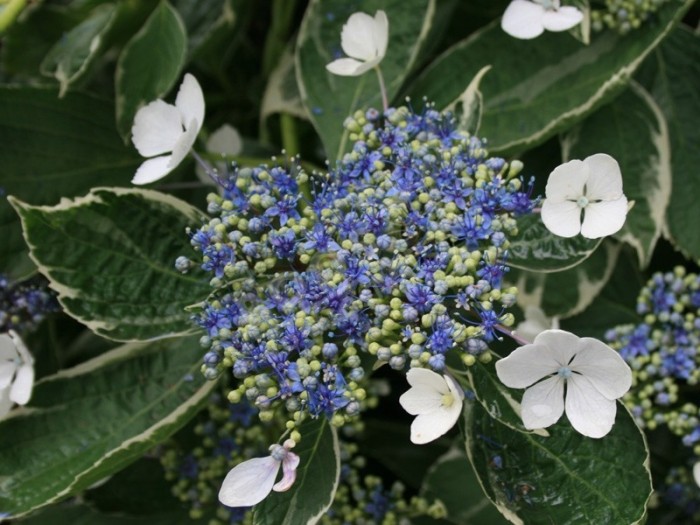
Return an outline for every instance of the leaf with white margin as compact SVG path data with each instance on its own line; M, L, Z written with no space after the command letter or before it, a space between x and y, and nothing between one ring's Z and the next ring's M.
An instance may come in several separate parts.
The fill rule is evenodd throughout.
M439 499L445 507L447 512L446 521L459 525L467 523L481 523L491 525L502 525L507 523L481 490L473 468L462 448L452 448L435 462L427 473L420 491L420 495L429 501Z
M606 239L602 244L601 248L597 250L588 258L580 264L572 268L558 272L543 273L526 271L514 269L507 276L508 281L515 283L518 289L518 304L524 308L528 306L537 306L549 317L556 316L562 318L573 316L584 311L596 298L607 283L615 268L621 248L620 244Z
M310 118L302 101L296 78L295 61L293 52L288 46L283 53L274 69L270 74L261 105L261 122L274 113L286 113L305 120Z
M650 92L665 115L669 130L671 147L672 187L670 202L666 213L665 236L690 259L700 260L700 228L696 227L700 220L698 204L700 198L700 177L696 176L700 161L700 126L700 98L697 93L700 82L700 34L680 25L645 62L639 72L638 80Z
M625 225L614 237L635 247L642 267L648 264L657 241L661 234L671 193L671 152L667 125L663 114L651 96L639 84L632 82L629 89L612 103L601 108L576 127L564 134L561 139L564 162L573 159L582 159L596 153L604 152L612 156L620 164L623 180L623 190L628 200L636 202L628 212Z
M254 525L309 525L317 523L333 502L339 481L340 471L340 452L337 431L330 424L324 416L304 422L298 429L303 439L294 449L294 453L298 454L300 459L295 482L287 492L273 492L254 508L253 521Z
M298 34L295 57L297 81L303 102L324 145L327 157L331 163L341 158L347 147L349 132L340 125L344 119L359 109L373 107L380 109L382 101L375 71L369 71L358 77L341 77L328 72L324 66L340 56L342 27L350 15L358 10L356 5L343 0L312 0L307 8ZM384 0L374 4L375 10L366 4L361 8L373 17L376 9L384 9L389 21L389 39L387 53L379 65L386 81L387 96L390 102L395 96L416 62L430 30L435 10L435 0Z
M121 469L170 436L194 416L215 386L216 381L205 381L199 372L202 352L196 337L163 340L144 344L126 344L87 362L43 379L36 384L31 402L27 408L13 412L11 416L0 423L0 508L14 518L79 492Z
M116 117L118 130L125 139L129 137L134 117L140 107L165 95L179 79L186 59L188 38L185 25L177 11L166 1L161 1L139 31L131 38L120 54L115 75L116 95Z
M475 76L460 97L445 108L446 110L456 112L459 116L459 129L474 135L478 132L480 126L483 110L483 96L479 88L481 82L484 76L490 71L492 66L488 65L482 68Z
M89 67L99 55L103 47L103 39L111 28L116 19L117 9L114 5L104 4L99 6L82 22L69 31L54 45L41 63L40 70L43 75L55 77L60 85L59 96L63 96L72 84L78 81L87 72Z
M655 17L640 30L621 35L614 31L602 31L592 36L590 45L584 46L567 34L548 32L531 41L516 40L502 31L497 20L448 49L427 68L409 89L409 95L416 100L426 97L441 109L457 98L485 63L494 66L481 85L485 103L480 133L489 139L488 147L491 153L505 154L525 150L543 142L577 122L624 90L632 75L645 58L662 40L693 4L693 0L666 2L657 12Z
M486 495L507 520L513 523L572 525L610 523L635 525L642 523L646 515L646 505L652 493L648 448L643 434L624 405L618 402L616 421L610 433L601 439L591 439L576 432L564 416L559 422L549 428L549 437L513 431L490 416L479 403L470 403L465 406L466 451Z
M589 239L579 235L568 238L558 236L550 232L545 226L539 213L532 213L517 218L518 233L510 239L507 261L508 266L515 268L540 272L557 272L572 268L586 260L598 248L603 238Z
M185 307L207 297L210 292L206 275L202 270L194 269L185 275L175 269L174 262L178 256L192 254L192 249L184 229L201 224L204 216L199 210L174 197L153 190L110 188L95 188L86 196L71 200L65 199L55 206L33 206L10 196L10 201L21 218L25 239L30 248L30 255L40 272L49 279L51 288L58 292L58 298L65 311L99 335L119 341L141 341L192 333L195 329Z

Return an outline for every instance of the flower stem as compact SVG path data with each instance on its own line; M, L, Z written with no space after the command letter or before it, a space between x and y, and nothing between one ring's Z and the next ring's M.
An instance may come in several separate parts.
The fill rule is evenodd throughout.
M384 80L383 75L379 66L374 66L376 71L379 83L382 100L383 108L385 112L388 108L388 101L386 88Z
M224 186L223 182L219 176L216 169L215 169L206 161L198 154L193 150L191 150L191 153L195 159L200 165L211 179L219 186Z
M531 344L531 342L524 338L523 338L516 334L516 332L511 330L503 325L499 324L495 326L498 331L507 336L511 338L515 341L521 345Z
M296 131L295 117L287 113L280 113L280 123L282 143L286 153L289 157L293 157L299 154L299 143Z

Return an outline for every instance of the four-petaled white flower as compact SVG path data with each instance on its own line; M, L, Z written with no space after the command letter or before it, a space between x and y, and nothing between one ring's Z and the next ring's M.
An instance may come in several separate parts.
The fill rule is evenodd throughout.
M588 437L599 438L607 434L614 424L616 412L616 399L624 395L631 387L632 375L629 367L618 353L597 339L589 338L580 338L573 334L562 330L548 330L538 334L533 343L518 348L505 358L496 363L497 376L506 386L514 388L527 388L523 396L521 405L523 424L528 429L546 428L557 422L564 411L575 430Z
M340 58L326 65L327 70L334 74L344 76L358 76L378 65L385 55L388 43L388 20L385 12L379 9L373 17L365 13L359 12L352 14L344 26L341 33L341 46L343 50L350 58Z
M559 166L550 174L545 191L546 197L542 204L541 217L546 228L556 235L564 237L572 237L580 233L585 237L593 239L615 234L624 225L628 209L628 202L622 190L622 176L618 163L608 154L595 154L583 160L573 160Z
M558 32L573 28L583 20L583 14L578 8L571 6L561 7L560 0L513 0L509 5L502 18L501 25L502 29L511 36L521 39L532 39L542 34L545 30Z
M434 440L443 435L452 428L461 414L464 395L463 391L455 381L448 375L442 375L427 369L413 368L408 371L406 378L411 388L402 395L399 400L401 405L409 414L417 416L412 423L410 440L416 444L424 444Z
M262 458L256 458L245 461L239 464L228 473L222 485L218 496L221 503L229 507L249 507L255 505L264 499L273 490L277 492L283 492L290 489L296 478L296 469L300 461L299 456L289 450L295 446L294 440L288 439L281 445L275 444L270 447L270 456ZM283 469L283 477L279 482L274 483L281 465Z
M178 166L190 151L203 124L205 109L204 97L200 86L194 76L186 74L180 87L174 105L169 104L160 99L152 102L137 111L132 128L132 142L143 157L152 157L141 164L132 180L133 184L141 185L153 182L165 176Z
M34 381L34 359L20 338L14 331L10 330L7 334L0 334L0 418L9 412L13 404L25 405L30 400Z

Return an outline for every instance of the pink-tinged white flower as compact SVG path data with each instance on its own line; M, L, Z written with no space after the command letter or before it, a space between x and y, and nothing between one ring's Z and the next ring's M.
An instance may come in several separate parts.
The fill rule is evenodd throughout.
M164 177L179 165L191 149L203 124L205 109L204 97L200 86L194 76L186 74L180 87L174 105L169 104L160 99L152 102L137 111L132 128L132 142L142 156L150 158L141 164L132 180L132 184L141 185L151 183Z
M410 414L416 416L411 426L411 441L416 444L424 444L434 440L448 432L454 426L462 411L464 393L454 379L447 375L441 375L428 369L412 368L407 372L407 380L412 387L402 395L399 400L402 407Z
M25 405L30 400L34 382L34 359L20 338L14 331L10 330L8 334L0 334L0 418L6 415L10 410L13 404Z
M571 6L560 6L560 0L513 0L509 5L502 18L501 25L502 29L511 36L521 39L532 39L542 34L545 30L557 32L573 28L583 20L583 14L578 8Z
M545 191L546 197L542 204L541 217L544 224L553 234L563 237L572 237L580 233L585 237L593 239L611 235L620 230L625 222L628 209L628 201L623 193L621 171L615 159L606 154L595 154L583 160L573 160L559 166L550 174Z
M496 367L498 377L507 386L513 388L527 388L521 401L521 414L524 426L529 429L547 428L557 422L564 411L575 430L588 437L597 438L605 436L613 426L616 414L616 400L625 394L631 386L632 374L629 367L618 353L597 339L583 338L562 330L548 330L538 334L533 343L518 348L507 357L498 361Z
M228 473L222 485L218 496L221 503L229 507L249 507L255 505L264 499L271 491L282 492L289 490L296 479L296 469L300 461L299 456L290 451L296 443L289 438L281 445L275 444L270 447L270 456L259 458L250 459L239 464ZM275 483L280 467L283 469L283 476L281 480Z
M385 12L379 9L374 17L362 12L352 14L344 26L341 33L341 46L344 52L349 58L340 58L326 65L327 70L334 74L344 76L358 76L378 65L385 56L388 44L388 20Z

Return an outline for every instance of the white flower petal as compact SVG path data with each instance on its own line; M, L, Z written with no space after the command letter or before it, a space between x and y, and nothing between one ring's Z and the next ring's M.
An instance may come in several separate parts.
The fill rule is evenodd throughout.
M462 400L465 396L464 391L461 387L452 377L448 375L443 375L444 378L448 386L450 391L456 399Z
M415 387L422 386L428 387L442 394L449 392L449 387L445 381L444 376L428 369L420 368L412 368L406 373L406 378L409 384L410 385Z
M623 184L621 171L618 163L614 158L606 154L596 154L586 158L583 162L588 166L589 173L588 180L586 184L586 196L591 201L601 200L610 201L618 199L623 196Z
M145 157L150 157L172 151L173 147L184 131L181 112L174 106L166 103L160 99L150 103L144 107L140 108L136 114L132 128L132 142L140 154Z
M287 452L286 457L282 460L283 478L273 486L272 490L279 492L283 492L290 489L295 481L296 477L296 470L300 462L299 456L291 452Z
M560 7L558 10L546 10L542 18L542 22L545 29L549 31L564 31L572 28L581 23L583 19L583 13L575 7L571 6Z
M190 151L197 137L199 129L195 126L193 121L185 132L176 143L172 152L168 165L169 170L172 170L180 164Z
M15 379L10 389L10 399L14 402L20 405L24 405L29 401L33 389L34 379L34 369L31 364L27 364L20 367L17 371Z
M609 432L614 424L616 412L616 401L608 399L600 393L592 383L585 376L574 374L567 380L566 409L566 414L574 429L586 436L593 438L601 438Z
M516 349L508 356L496 362L496 372L501 382L505 385L512 388L525 388L554 373L561 367L559 358L560 354L556 349L552 349L542 344L528 344Z
M5 361L0 363L0 389L6 389L11 383L14 377L17 367L16 363L13 361Z
M696 485L700 486L700 462L696 462L693 466L693 475Z
M378 28L374 18L367 14L362 12L358 12L351 15L348 20L344 25L341 32L341 46L344 52L350 57L364 61L372 60L378 57L378 50L377 48L378 40L375 35L383 28Z
M536 37L543 33L544 27L542 20L544 13L544 8L540 5L527 0L513 0L504 13L501 22L502 29L511 36L521 39L531 39Z
M552 202L560 202L568 200L577 200L584 195L584 188L588 182L589 174L589 166L581 160L572 160L559 166L553 170L549 176L545 190L546 199Z
M16 332L10 330L9 335L10 335L15 346L15 348L22 362L22 363L32 365L34 364L34 360L32 355L22 340Z
M439 409L442 403L442 396L443 394L428 386L417 386L410 389L400 396L399 402L405 411L412 415L419 415L433 412Z
M415 444L424 444L434 440L448 432L455 424L461 413L463 404L461 399L454 399L453 403L448 407L441 407L437 410L432 412L419 415L412 421L410 439Z
M564 410L564 380L558 376L553 376L530 387L525 391L521 403L521 414L524 426L529 429L545 428L557 422L561 416Z
M221 503L230 507L246 507L255 505L264 499L271 491L281 464L282 463L270 456L262 458L256 458L242 462L229 472L223 482L218 496Z
M241 135L236 128L228 124L224 124L210 135L206 143L206 148L208 152L229 155L237 155L241 153L243 146Z
M326 69L332 73L341 76L357 76L361 75L376 65L379 61L369 62L363 62L350 58L340 58L326 65Z
M188 126L196 128L195 138L203 124L205 111L205 104L202 90L198 82L194 76L189 73L185 75L180 87L176 98L175 105L182 115L182 125L189 130Z
M580 233L581 225L581 209L576 202L568 201L556 202L546 199L542 202L541 217L543 223L548 230L554 234L563 237L572 237Z
M167 155L146 160L141 164L131 182L136 185L143 185L151 183L164 177L173 170L169 166L172 156L173 155Z
M388 45L389 31L389 22L386 13L382 10L378 10L375 14L374 21L375 27L374 36L377 53L377 58L381 60L385 56Z
M10 411L13 404L9 396L9 388L0 390L0 419L4 418Z
M630 389L632 382L632 371L620 354L599 340L592 338L582 338L580 347L570 365L571 370L585 376L602 395L611 400L621 397Z
M0 361L5 360L14 360L18 355L17 345L10 335L4 333L0 335Z
M585 237L594 239L614 234L621 229L625 222L628 209L628 201L624 196L614 201L603 201L589 204L585 209L583 221L581 227L581 234Z

